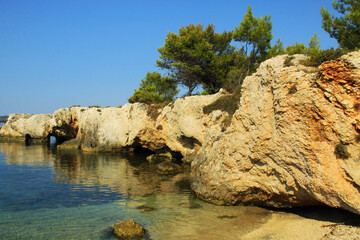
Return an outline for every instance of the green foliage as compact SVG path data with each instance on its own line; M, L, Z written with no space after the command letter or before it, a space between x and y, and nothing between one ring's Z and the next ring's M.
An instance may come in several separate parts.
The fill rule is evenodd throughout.
M293 65L292 61L295 57L291 55L288 55L285 60L284 63L284 67L287 67L294 66L294 63Z
M241 88L239 88L232 94L223 96L218 99L214 102L208 105L203 108L203 113L205 114L209 114L215 110L219 110L228 112L230 116L232 116L238 108L240 106L238 104L240 100L241 94Z
M81 107L81 105L74 105L69 108L77 107Z
M262 61L266 59L268 55L268 51L271 47L271 41L273 37L271 32L272 30L272 24L270 20L270 16L260 17L257 18L253 16L251 7L248 6L247 12L244 16L242 21L239 26L236 26L233 35L233 40L240 42L242 45L242 49L247 57L244 70L246 71L246 75L248 75L255 70L258 64ZM280 41L274 50L271 51L276 51L277 48L281 48Z
M150 118L153 120L156 120L159 115L160 115L161 111L167 104L168 103L163 103L159 104L154 104L148 105L147 111L147 115L151 117Z
M175 81L168 76L162 77L160 73L156 72L148 73L145 77L145 79L141 79L140 88L135 90L133 95L128 99L129 103L139 102L148 104L155 103L169 102L173 100L175 96L178 92L177 85Z
M314 34L309 41L309 47L305 46L305 44L296 42L295 44L287 46L286 49L286 53L290 55L299 54L312 55L316 55L320 50L320 43L318 35L315 32Z
M347 48L350 50L355 50L360 48L360 33L359 29L360 25L360 1L356 0L340 0L336 1L333 1L333 9L344 16L340 17L336 17L333 15L331 15L323 6L320 12L322 16L322 26L325 31L329 33L331 37L336 39L342 48Z
M286 53L290 55L299 54L307 54L308 50L308 48L303 44L305 43L300 43L296 42L295 44L287 46L286 49Z
M241 86L246 76L246 72L241 68L234 68L232 69L231 69L227 76L223 86L223 88L227 91L231 93Z
M230 45L232 38L232 32L215 33L215 28L212 24L203 29L203 24L195 25L191 24L185 27L183 25L179 30L179 34L169 32L166 37L164 46L158 49L161 58L156 62L157 66L169 71L171 77L180 84L188 88L187 95L191 95L194 89L201 84L211 93L217 92L221 87L226 76L234 62L236 57L235 53L235 48Z
M241 96L241 86L235 90L233 94L224 96L221 97L211 104L208 105L203 108L203 113L205 114L209 114L215 110L219 110L227 112L228 114L227 118L224 119L222 123L223 123L224 127L226 127L230 125L233 115L239 107L239 103Z
M122 105L119 105L115 108L122 108Z
M270 48L268 52L267 58L272 58L279 55L285 54L286 52L284 48L283 43L280 39L278 39L275 44L275 45Z
M307 55L311 56L313 55L317 55L319 53L321 44L319 40L319 36L315 33L314 34L309 41L309 47L307 51Z
M310 66L317 67L323 63L323 62L328 61L334 60L340 57L348 52L348 50L344 49L336 48L338 49L331 48L330 49L322 50L318 50L317 52L313 52L310 56L309 54L309 59L303 61L300 63L306 66Z
M350 155L347 150L347 146L341 143L340 142L337 146L336 144L335 150L334 152L337 158L346 159L347 159L351 156Z
M89 106L89 108L101 108L101 106L97 105L92 105L94 106Z

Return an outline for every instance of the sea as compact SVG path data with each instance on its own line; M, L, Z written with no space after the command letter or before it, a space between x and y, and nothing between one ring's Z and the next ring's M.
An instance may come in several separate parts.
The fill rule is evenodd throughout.
M87 153L79 151L58 151L55 145L27 145L20 143L0 142L0 239L115 239L110 227L117 222L133 219L146 228L144 239L303 239L306 230L323 231L322 225L337 223L356 216L343 211L326 208L315 208L290 211L268 209L252 206L218 206L199 200L191 190L189 180L189 166L184 166L184 172L173 176L164 176L157 173L154 165L147 162L145 153ZM296 225L300 226L299 232L296 236Z

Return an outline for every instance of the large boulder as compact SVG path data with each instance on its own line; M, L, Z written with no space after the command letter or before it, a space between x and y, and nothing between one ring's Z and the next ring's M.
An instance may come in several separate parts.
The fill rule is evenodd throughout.
M360 94L360 51L348 54L337 60L325 63L317 69L309 68L300 65L298 60L294 66L283 66L287 56L283 55L263 62L255 74L246 78L243 85L239 109L234 114L231 124L227 130L217 135L208 134L198 155L193 158L191 170L192 189L203 199L218 204L253 204L277 207L286 207L323 204L333 207L346 209L355 213L360 214Z

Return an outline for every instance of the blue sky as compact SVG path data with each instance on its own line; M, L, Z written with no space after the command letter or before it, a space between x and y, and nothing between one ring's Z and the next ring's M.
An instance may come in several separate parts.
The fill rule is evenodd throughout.
M147 72L160 70L154 66L159 56L157 49L163 45L168 30L177 33L180 26L191 24L214 24L216 32L231 31L242 21L248 5L251 5L254 16L272 15L274 41L280 37L285 46L298 42L307 43L315 32L320 36L321 48L338 47L337 42L329 37L321 27L320 7L324 6L330 10L332 1L314 0L292 1L279 0L195 1L156 1L136 0L132 1L114 0L0 0L0 115L15 113L52 113L57 109L74 105L91 106L91 105L110 106L124 105Z

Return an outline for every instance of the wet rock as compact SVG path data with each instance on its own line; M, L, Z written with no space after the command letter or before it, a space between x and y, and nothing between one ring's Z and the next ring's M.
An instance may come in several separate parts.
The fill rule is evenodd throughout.
M183 168L179 165L174 163L168 162L163 162L156 165L156 169L157 173L161 174L162 175L174 175L183 171Z
M154 211L157 209L155 208L150 206L142 205L135 208L139 210L142 212L149 212Z
M81 140L79 139L73 139L66 141L60 145L59 144L58 149L67 150L79 150L81 147Z
M139 224L132 219L130 220L128 220L114 224L112 227L114 233L117 238L127 240L137 239L141 239L144 235L145 233L145 229Z
M151 163L160 163L165 161L168 162L172 162L174 160L173 157L170 152L167 153L153 154L147 157L146 160Z

